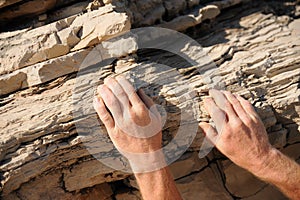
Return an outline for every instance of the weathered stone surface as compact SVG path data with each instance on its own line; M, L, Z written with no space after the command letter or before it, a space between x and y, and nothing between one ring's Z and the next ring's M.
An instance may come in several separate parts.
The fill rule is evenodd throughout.
M23 0L1 0L0 3L0 8L2 8L16 3L21 1Z
M177 17L171 21L167 22L163 24L158 25L158 26L175 30L180 31L186 30L187 28L195 26L208 19L212 19L216 17L220 12L219 8L216 6L210 5L203 8L197 9L193 12L196 14L191 14Z
M263 197L263 199L267 197L268 199L281 200L288 200L288 198L286 197L273 186L269 185L267 185L267 186L263 188L256 194L250 197L244 198L241 199L246 200L261 200Z
M140 194L141 193L139 193L135 191L131 192L133 191L128 192L120 193L115 196L116 200L142 200L142 198Z
M244 5L233 8L228 7L245 1L230 0L211 2L205 7L200 8L199 1L176 1L176 5L166 5L161 1L130 1L127 12L117 11L109 4L98 9L49 24L32 30L28 29L0 34L1 58L0 94L4 95L0 100L0 190L2 199L54 199L139 199L140 195L135 189L124 191L116 186L124 179L128 179L128 174L106 167L93 158L82 143L85 139L93 147L98 145L96 139L77 134L87 131L91 124L76 129L75 124L84 120L91 121L96 115L73 118L74 111L72 96L76 82L75 75L81 62L90 51L92 46L130 29L129 19L135 26L159 24L167 24L196 10L210 18L220 11L211 27L201 25L188 31L201 44L218 66L225 88L242 95L253 103L267 128L272 143L292 158L300 161L299 142L300 109L299 104L299 51L299 19L287 12L277 15L276 9L268 15L268 7L274 5L264 1L257 2L257 7ZM197 154L204 135L199 131L193 144L179 161L171 165L171 169L176 179L180 190L186 199L233 199L232 194L248 199L284 199L281 193L273 188L258 181L244 171L231 167L216 167L220 155L210 154L209 158L198 159ZM156 101L166 107L168 118L164 131L164 144L176 134L180 119L180 108L184 108L185 103L178 103L178 99L174 96L174 92L183 89L175 84L188 85L196 91L200 107L198 121L208 121L208 117L204 112L202 99L207 93L208 87L193 66L188 65L182 60L167 52L154 51L149 53L142 53L117 60L104 67L102 72L86 74L86 84L79 88L83 93L92 91L97 82L89 82L88 76L92 74L99 79L114 73L124 73L129 70L143 65L147 70L139 75L152 80L165 79L166 74L179 80L176 84L167 83L163 90L153 84L148 87L147 92L155 97ZM113 55L123 56L127 53L125 45L132 44L131 53L136 51L135 43L128 38L121 41L107 42L103 44L114 48ZM93 153L104 152L107 157L112 154L112 145L107 138ZM154 71L157 67L156 61L164 61L173 68L167 70ZM184 24L177 24L180 31L189 28ZM88 112L92 109L90 102L82 109ZM240 187L246 183L252 187L247 191ZM137 188L135 181L129 181L128 186ZM180 147L186 140L179 140L175 150ZM165 17L166 9L174 14ZM286 5L279 2L280 10ZM85 6L79 6L78 13ZM126 165L119 159L119 165ZM198 52L190 52L191 57ZM238 173L242 178L235 178ZM222 180L221 174L227 178ZM223 13L223 8L229 8Z
M219 173L215 165L211 165L211 167L208 167L204 169L201 173L194 174L183 178L176 181L177 185L178 188L183 198L187 200L203 199L205 200L214 199L218 200L225 199L232 199L232 198L227 192L223 186L223 184Z
M0 95L7 94L18 90L24 87L27 87L28 85L26 81L27 81L27 74L19 71L16 71L8 75L3 75L0 79Z
M124 175L123 173L116 171L114 172L112 169L107 167L97 160L93 160L91 161L84 162L81 164L76 166L70 171L66 171L63 178L64 180L66 190L71 191L79 190L83 188L91 187L93 186L101 183L115 181L120 179L120 180L125 178L129 175ZM111 174L112 175L108 175L106 174Z
M226 183L225 185L229 192L235 196L238 197L243 198L255 195L258 192L267 185L267 184L262 181L259 180L253 175L249 172L239 167L234 164L229 162L225 162L223 165Z
M1 4L0 2L0 7L4 8L1 12L0 15L0 22L3 22L12 20L19 17L29 17L41 14L51 10L55 8L74 3L77 1L75 0L37 0L25 1L17 0L5 1ZM11 5L7 8L3 7L9 6L7 5Z
M81 51L74 52L55 58L39 63L17 70L12 73L7 74L3 75L0 75L0 84L1 88L0 91L0 95L5 95L15 91L29 87L38 85L49 81L62 76L78 71L80 67L80 65L84 60L86 56L90 51L88 50L79 50Z
M30 30L13 36L8 39L6 38L0 41L0 45L3 51L0 56L0 68L1 66L0 74L8 73L21 68L43 61L61 56L67 54L71 51L74 51L82 49L98 43L130 29L130 23L125 13L121 13L113 12L113 7L109 5L77 17L73 16L36 29ZM102 27L97 25L102 22Z
M194 153L191 153L183 155L179 160L174 163L170 165L170 169L175 180L176 179L177 179L185 176L191 173L196 172L208 165L208 164L207 160L203 159L199 159L198 155L195 151Z

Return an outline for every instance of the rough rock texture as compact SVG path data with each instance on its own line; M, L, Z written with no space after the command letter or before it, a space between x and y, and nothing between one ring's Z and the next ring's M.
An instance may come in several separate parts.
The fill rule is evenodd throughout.
M27 1L18 1L0 1L0 19L6 19L27 16L23 23L13 23L14 28L9 27L0 34L0 117L0 189L1 199L141 199L136 182L131 174L109 168L94 158L82 143L85 137L77 133L83 131L75 127L76 123L95 119L95 114L74 119L74 100L72 96L76 82L76 74L81 64L93 47L101 42L104 50L112 48L117 50L110 53L120 58L108 64L98 76L105 77L113 73L124 73L129 69L144 66L147 73L138 75L157 81L165 75L175 78L182 76L178 84L190 86L195 91L200 107L198 120L208 120L201 106L208 87L193 66L169 52L157 51L136 51L135 40L129 37L111 42L107 40L134 27L153 25L183 31L201 44L217 65L224 88L242 95L253 103L267 128L271 143L292 158L300 162L300 116L299 88L300 70L299 66L300 46L300 6L295 1L251 1L244 0L205 1L185 0L103 1L84 2L68 1L45 1L37 10L33 9L19 11L30 4L40 5L39 0ZM193 143L182 157L170 166L184 199L286 199L283 195L273 187L259 180L244 170L234 165L215 149L203 159L198 159L198 151L204 135L199 131ZM180 121L180 108L186 107L173 94L183 89L170 82L165 82L165 86L161 88L151 84L146 91L151 95L156 97L156 101L164 105L168 115L167 121L163 131L165 144L176 134ZM108 156L115 153L110 142L106 140L98 150ZM92 90L96 83L88 82L79 89L83 92ZM159 62L173 67L166 70L156 71ZM86 141L94 146L98 144L96 138ZM181 147L182 143L178 142L174 152ZM124 48L125 44L130 46L129 53ZM127 164L120 159L120 165ZM88 70L87 75L94 73Z

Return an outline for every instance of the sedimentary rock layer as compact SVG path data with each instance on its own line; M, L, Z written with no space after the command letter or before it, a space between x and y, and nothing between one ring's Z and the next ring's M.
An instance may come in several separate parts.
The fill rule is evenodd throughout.
M203 107L202 99L206 96L209 85L196 66L169 52L161 51L137 51L134 37L129 36L112 42L107 40L129 30L131 26L135 27L153 25L181 30L199 42L215 64L219 80L223 88L239 94L250 100L257 110L268 132L271 143L295 160L300 161L299 144L300 140L299 127L300 123L299 112L299 79L300 33L299 6L283 2L272 3L255 1L253 5L244 3L237 7L229 8L243 1L225 0L199 5L199 1L130 1L125 11L123 2L107 2L89 8L89 12L73 16L33 29L26 29L0 34L1 57L0 82L0 161L1 199L141 199L136 182L130 174L108 167L94 158L87 147L94 147L93 153L101 153L101 157L108 158L117 154L107 137L91 138L88 133L100 127L91 106L91 99L77 98L92 93L96 86L105 77L114 73L125 74L136 69L143 73L137 75L154 84L144 84L146 92L165 108L167 120L163 130L164 145L168 143L176 134L180 125L189 131L191 126L181 118L182 112L192 100L182 101L186 94L186 86L193 92L198 112L195 121L209 121L208 117ZM211 151L205 158L199 159L197 154L204 136L198 129L195 140L181 158L170 166L179 189L185 199L242 199L285 199L280 192L228 161L216 150ZM82 73L82 79L75 78L86 56L91 55L93 48L102 42L103 50L117 49L111 53L120 57L109 61L100 70L88 69ZM182 139L173 146L174 154L178 153L186 141ZM192 45L181 49L192 57L196 55ZM0 7L10 7L18 1L0 1ZM116 158L116 163L126 169L126 161ZM78 106L81 101L87 102L83 107ZM127 53L125 46L130 47ZM214 19L211 23L206 19ZM77 80L84 81L80 85ZM164 83L163 86L154 83Z

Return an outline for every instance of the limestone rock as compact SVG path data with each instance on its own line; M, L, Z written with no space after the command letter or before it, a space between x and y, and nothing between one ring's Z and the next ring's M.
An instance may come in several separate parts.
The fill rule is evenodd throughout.
M117 194L115 198L117 199L115 200L142 200L141 194L135 191L133 192L126 192Z
M0 8L1 8L14 4L19 2L23 0L1 0L0 3Z
M27 82L27 77L26 73L16 71L8 75L3 75L0 80L0 95L7 94L18 90L24 87L28 86Z
M184 125L180 126L181 109L184 110L191 101L183 101L186 86L190 86L195 93L197 112L196 122L209 120L202 101L211 85L207 84L213 80L218 81L223 88L242 95L254 105L268 132L272 144L286 154L299 162L299 127L300 123L299 112L299 56L300 45L298 36L299 19L280 2L276 4L266 1L253 1L253 6L242 0L205 1L206 5L201 1L175 1L176 5L166 4L159 0L128 1L127 3L114 1L107 5L88 12L84 9L85 3L61 7L56 18L49 13L43 26L33 29L29 28L0 34L0 96L0 183L1 199L132 199L141 199L135 182L129 179L129 174L109 168L92 156L91 152L109 158L116 154L112 144L107 137L94 137L89 132L101 128L91 105L92 99L84 99L84 95L91 93L104 77L115 73L125 74L138 68L143 68L137 76L153 82L149 85L136 81L135 86L145 86L146 92L153 97L156 103L164 106L168 117L163 132L163 142L166 146L181 126L186 132L191 132L187 118ZM198 127L195 140L180 159L170 166L177 181L178 187L186 199L234 199L233 194L244 199L284 199L282 194L270 186L259 181L248 173L231 165L227 167L224 156L214 150L206 158L198 159L198 152L204 137ZM208 53L217 66L218 76L206 79L197 68L173 53L156 50L136 51L138 47L133 37L125 37L118 41L115 37L129 30L132 23L134 27L149 25L165 26L179 30L196 26L195 18L202 22L204 18L215 18L213 24L200 24L195 28L188 29L186 33L198 41ZM94 66L83 73L81 79L75 78L81 64L95 45L101 44L106 56L121 56L99 67L96 59L91 59L89 64ZM177 155L179 151L190 138L185 137L177 141L167 156ZM197 58L201 57L192 45L188 44L179 48L180 52L187 52L190 57ZM129 166L124 159L116 159L119 170ZM17 1L1 1L4 10L8 8ZM74 117L76 112L89 113L78 117ZM247 191L240 188L245 184L251 189ZM84 106L74 109L81 102L86 102ZM78 91L78 98L74 98L74 91ZM25 1L20 4L39 1ZM166 11L172 12L167 18ZM50 25L47 20L55 20ZM164 83L163 88L156 83ZM280 5L278 12L275 5ZM163 64L170 66L164 69ZM242 6L230 7L238 4Z
M269 185L265 187L255 195L250 197L244 198L241 199L246 200L260 200L261 198L265 198L266 196L271 199L278 200L288 200L288 198L286 197L273 186L271 185Z
M198 155L195 151L195 153L183 155L181 159L170 165L170 169L174 178L174 179L178 179L187 175L191 173L199 171L207 165L208 165L207 161L204 159L199 159Z
M0 40L0 44L3 50L0 56L1 66L0 74L8 73L13 71L36 63L68 54L71 51L79 50L88 47L126 31L130 28L130 23L126 15L121 13L113 12L113 7L110 5L80 16L67 18L42 27L21 33L7 39ZM103 24L103 26L98 26L99 22L106 21L110 23ZM110 21L111 17L114 21ZM79 34L80 31L83 34ZM78 35L82 35L79 38Z
M69 191L74 191L79 190L83 188L87 188L99 184L112 181L121 180L127 177L128 175L115 171L115 172L110 168L102 164L100 161L96 160L91 160L75 166L71 171L66 171L63 178L66 190ZM85 172L89 171L89 173Z
M54 0L48 0L44 1L40 0L33 0L35 1L21 2L21 4L14 6L13 4L13 8L0 13L0 21L3 21L10 20L17 17L35 14L40 14L55 7L56 3L56 1Z
M229 192L235 196L238 197L242 198L252 196L254 195L267 185L263 182L258 179L253 175L249 172L231 163L227 163L223 166L224 168L224 172L226 181L225 185Z
M205 200L214 199L218 200L219 199L232 199L232 198L227 192L223 186L222 183L220 175L217 170L216 166L212 165L212 167L208 167L200 173L191 175L183 178L176 181L177 185L178 188L183 198L187 200L203 199Z
M210 5L203 8L197 9L193 12L196 14L191 14L177 17L171 21L167 22L164 24L159 25L160 27L167 28L179 31L181 31L185 30L190 27L195 26L207 19L212 19L217 16L220 12L220 11L217 6Z

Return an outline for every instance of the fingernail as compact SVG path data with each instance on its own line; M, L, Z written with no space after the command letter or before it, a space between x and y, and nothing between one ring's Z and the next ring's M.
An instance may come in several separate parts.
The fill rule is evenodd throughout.
M103 86L105 85L99 85L98 88L99 91L103 91Z
M105 88L104 90L104 85L99 85L97 89L98 93L99 96L100 94L100 98L102 95L106 95Z

